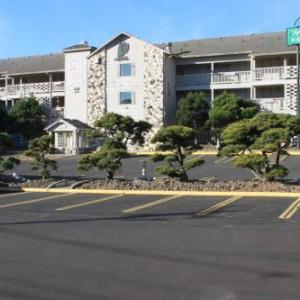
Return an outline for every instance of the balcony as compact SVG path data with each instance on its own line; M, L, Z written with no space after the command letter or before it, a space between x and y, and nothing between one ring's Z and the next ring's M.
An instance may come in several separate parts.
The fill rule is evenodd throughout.
M253 99L261 106L259 107L263 110L270 111L276 113L281 113L285 112L286 113L295 114L296 110L296 102L291 99L283 98L260 98L258 99Z
M297 66L281 66L279 67L257 68L252 71L247 71L227 72L192 74L182 75L178 75L176 80L178 89L179 88L197 86L220 85L238 85L250 83L276 81L288 79L297 79Z
M49 83L51 82L34 83L24 84L12 85L8 85L5 87L1 87L0 90L0 96L9 96L22 97L31 95L42 94L46 94L52 92L63 92L65 88L64 80L59 82L55 82Z

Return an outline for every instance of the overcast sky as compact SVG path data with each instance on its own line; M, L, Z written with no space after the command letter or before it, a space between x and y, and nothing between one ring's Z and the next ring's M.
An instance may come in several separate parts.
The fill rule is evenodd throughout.
M65 47L86 40L95 46L99 46L120 32L127 32L153 43L192 39L285 30L286 27L293 25L296 18L300 16L300 0L206 0L121 0L108 1L96 0L0 0L0 58L59 52Z

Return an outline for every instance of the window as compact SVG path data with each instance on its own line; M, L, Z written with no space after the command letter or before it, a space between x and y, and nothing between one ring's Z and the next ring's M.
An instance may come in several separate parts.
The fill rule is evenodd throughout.
M59 148L63 148L64 146L64 138L63 133L59 132L57 134L57 147Z
M125 64L120 64L120 75L121 77L132 76L132 67L131 63L123 63Z
M132 104L133 102L133 93L131 92L120 92L120 104Z

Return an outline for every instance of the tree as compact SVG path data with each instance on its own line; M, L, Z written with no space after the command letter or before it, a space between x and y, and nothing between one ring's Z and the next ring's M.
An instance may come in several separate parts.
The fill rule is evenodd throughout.
M153 157L153 161L165 161L167 165L159 166L155 169L158 173L172 177L178 177L182 181L187 181L188 179L187 171L191 169L204 163L204 159L189 156L191 148L192 141L195 136L195 131L191 128L183 126L177 125L166 127L162 127L156 134L153 138L151 142L154 143L161 143L155 148L159 151L171 150L174 153L165 155L163 154L158 154Z
M104 144L99 150L91 154L85 155L82 156L79 161L79 168L78 166L79 171L87 171L94 167L100 170L106 170L108 174L107 179L113 179L116 171L117 171L122 167L121 160L129 156L129 154L126 150L119 148L110 147L108 144Z
M49 135L44 135L42 136L34 139L29 142L28 150L26 152L25 150L25 155L32 158L33 160L31 163L33 171L34 170L39 170L40 175L42 176L43 180L50 177L51 173L51 170L56 170L57 166L56 161L52 160L47 157L49 154L54 153L54 148L52 144L52 137Z
M127 148L128 144L142 146L145 141L145 135L149 132L152 127L152 125L145 121L136 121L129 116L125 116L114 113L106 113L99 119L95 122L95 126L98 134L105 139L109 139L114 142L114 147Z
M25 98L16 102L15 106L10 110L9 115L12 125L11 131L15 133L20 133L25 136L29 140L40 136L43 134L46 120L47 116L46 112L44 109L35 98Z
M288 175L288 169L284 166L280 164L280 158L284 155L288 155L287 149L292 138L300 133L300 121L299 117L283 114L261 113L248 120L243 120L231 124L223 131L222 138L222 145L219 154L227 156L234 157L234 164L238 167L248 168L254 173L256 177L265 180L274 180L277 178L282 178Z
M178 104L178 108L176 114L176 123L179 125L186 126L192 128L197 131L201 130L204 126L208 118L208 112L210 107L209 102L205 93L201 92L194 93L190 92L184 97L179 100Z
M103 138L103 143L100 149L92 154L84 155L80 158L78 168L81 171L88 171L92 168L97 168L100 170L106 170L108 174L108 179L113 179L115 172L121 168L122 164L122 159L129 155L127 149L129 144L142 146L145 141L145 136L150 130L152 126L148 122L142 121L136 121L128 116L124 116L114 113L107 113L95 122L96 132L95 134Z
M13 169L14 166L20 164L20 161L17 159L13 157L6 158L6 159L0 156L0 173L5 172L3 171ZM11 142L11 138L5 133L0 133L0 151L1 153L1 149L5 149L5 148L10 146Z
M225 127L231 123L239 120L252 118L256 114L259 112L259 107L254 101L250 100L242 100L238 98L235 94L224 92L223 94L215 98L212 108L209 113L209 119L208 124L212 129L217 139L217 145L219 148L219 138L222 131Z
M8 115L6 110L1 104L0 102L0 132L6 132L8 123Z

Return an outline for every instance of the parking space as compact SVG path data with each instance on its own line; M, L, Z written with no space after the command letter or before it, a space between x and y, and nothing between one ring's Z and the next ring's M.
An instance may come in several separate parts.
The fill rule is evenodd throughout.
M173 299L203 299L230 299L226 289L230 289L237 299L253 299L253 291L268 289L268 296L271 290L274 299L297 299L299 275L299 234L300 224L299 201L295 198L260 198L237 196L213 196L146 195L55 193L19 193L17 194L0 194L0 236L2 243L0 262L2 270L1 284L5 289L21 295L19 299L50 299L44 296L51 290L51 299L61 299L65 296L69 299L90 299L111 299L104 296L113 294L115 299L163 299L166 292ZM216 291L215 286L226 286L225 290L221 289ZM22 297L24 289L28 292L29 297ZM244 297L245 293L250 294L248 298ZM289 292L281 293L282 289Z
M22 213L26 214L30 213L44 215L58 216L67 218L71 215L84 216L88 216L96 218L109 218L132 219L144 218L146 219L157 218L169 220L181 218L187 219L216 218L244 220L265 220L269 221L288 220L300 220L298 212L300 205L300 200L295 198L277 198L266 197L260 198L237 196L199 196L167 195L163 196L155 195L135 195L113 194L89 194L67 193L37 193L28 192L23 193L0 195L0 213L8 213L12 216L15 211L17 219Z

